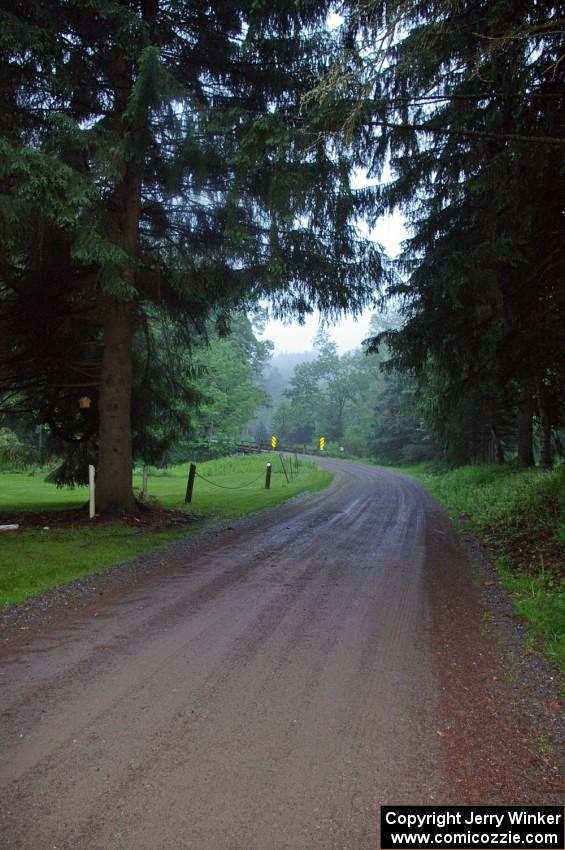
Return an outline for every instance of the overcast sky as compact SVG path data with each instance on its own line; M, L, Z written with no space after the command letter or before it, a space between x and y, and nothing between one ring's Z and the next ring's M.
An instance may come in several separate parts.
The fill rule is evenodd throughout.
M286 351L299 352L312 349L313 341L319 327L319 315L315 314L307 319L303 327L296 323L286 324L281 321L268 322L263 338L271 339L275 345L275 353ZM327 328L328 332L337 344L340 354L359 347L362 341L367 337L372 310L368 310L357 319L346 318L335 325ZM383 246L389 257L393 258L399 253L402 240L406 238L402 214L396 213L391 216L383 217L369 236ZM352 188L360 188L377 183L375 179L367 179L365 174L358 173L351 181ZM332 29L340 25L344 20L339 15L332 13L328 19L328 28ZM385 165L383 176L384 181L390 179L390 172Z
M263 337L272 340L275 345L275 354L284 351L300 352L311 349L319 326L319 317L317 314L308 318L303 327L296 323L286 324L281 321L272 321L267 324ZM357 319L347 318L335 325L327 328L329 334L335 341L341 353L360 347L362 341L367 335L372 310L368 310ZM395 215L383 217L369 237L380 243L390 257L396 256L400 249L400 244L406 235L401 214L396 212Z

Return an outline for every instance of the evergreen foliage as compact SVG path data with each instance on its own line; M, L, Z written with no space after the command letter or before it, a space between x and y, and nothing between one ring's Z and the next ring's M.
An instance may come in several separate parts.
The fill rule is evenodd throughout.
M345 3L346 48L331 74L309 95L320 125L337 132L347 130L358 160L378 178L389 165L393 178L373 190L376 211L400 209L406 214L410 233L398 266L401 275L389 292L402 303L404 326L375 335L373 349L386 342L395 368L416 376L424 392L436 399L440 431L451 421L449 441L457 441L457 422L471 411L480 431L497 435L508 429L508 412L536 413L542 434L541 459L545 466L551 462L549 436L565 417L564 166L563 108L565 67L562 60L565 35L558 5L526 0L483 0L470 4L442 0L432 3L372 0L364 5ZM476 433L463 453L466 459L489 456L489 440Z
M333 45L324 25L330 5L326 0L262 3L250 0L234 3L175 0L55 0L51 3L24 0L16 5L0 2L0 54L5 72L0 83L0 202L2 206L0 289L0 395L14 397L41 422L46 422L83 444L91 437L76 409L76 399L85 392L94 397L95 409L89 427L99 437L98 486L100 510L133 510L131 483L132 442L130 423L143 430L163 403L170 410L173 389L161 375L154 341L169 333L189 346L206 335L206 324L212 313L223 333L230 313L267 297L275 315L302 315L315 307L328 317L366 305L383 273L378 251L358 238L354 224L367 200L351 191L348 176L353 163L330 143L312 141L301 125L300 98L313 80L328 70ZM143 388L143 403L130 403L132 386ZM158 428L153 433L158 454Z

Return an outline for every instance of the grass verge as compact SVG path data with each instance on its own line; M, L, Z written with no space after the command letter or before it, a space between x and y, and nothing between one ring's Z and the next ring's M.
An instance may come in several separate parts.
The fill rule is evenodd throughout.
M183 533L176 530L146 534L119 526L112 525L103 527L57 528L46 530L29 530L3 533L0 555L0 602L3 607L20 602L55 587L87 575L100 572L115 564L131 561L138 556L179 537Z
M143 530L117 524L97 524L96 519L91 524L82 522L61 527L57 526L0 533L0 607L13 604L88 574L98 573L116 564L131 561L138 556L202 527L202 522L171 530ZM323 489L334 477L310 462L300 461L299 470L287 483L278 454L219 459L198 465L192 505L184 505L187 477L187 465L161 470L150 470L148 493L150 502L154 506L186 510L208 520L219 518L235 519L277 505L302 492ZM43 480L43 475L16 474L0 474L0 512L34 511L43 513L82 507L87 498L86 489L58 490ZM269 460L272 464L271 490L264 490L265 466ZM141 474L134 476L134 487L141 488Z
M548 657L565 673L565 469L561 467L550 472L535 470L517 470L509 466L478 465L458 468L444 473L434 473L423 467L413 467L407 470L436 498L446 507L453 519L464 517L473 533L482 541L498 568L503 586L511 594L517 613L530 624L533 634L541 643Z

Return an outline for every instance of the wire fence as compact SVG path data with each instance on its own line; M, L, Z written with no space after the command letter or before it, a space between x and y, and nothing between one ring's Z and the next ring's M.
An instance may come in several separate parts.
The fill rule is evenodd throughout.
M240 490L252 486L264 478L263 474L257 477L252 481L240 486L233 486L223 485L213 481L209 479L197 472L195 472L196 477L197 477L211 485L222 489L231 490Z
M252 488L264 479L264 485L265 489L270 489L271 485L272 464L267 462L264 473L257 476L243 484L235 485L222 484L207 477L198 472L195 463L191 462L189 466L189 471L185 499L185 503L188 504L192 502L195 481L197 478L213 487L228 491L240 491ZM288 469L285 460L284 454L280 452L279 457L281 462L282 470L287 482L290 483L298 473L298 459L295 455L293 466L293 457L287 458L288 464Z

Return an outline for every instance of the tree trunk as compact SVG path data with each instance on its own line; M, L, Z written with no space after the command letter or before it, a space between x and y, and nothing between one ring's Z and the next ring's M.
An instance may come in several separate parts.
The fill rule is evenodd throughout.
M554 444L555 450L558 456L565 459L565 448L561 439L559 435L556 430L553 435L554 439Z
M99 398L99 410L100 418L96 508L99 514L134 513L136 506L132 486L132 444L131 431L132 349L136 309L135 302L118 300L108 296L102 302L102 321L104 336L104 348ZM135 287L135 274L132 266L136 258L141 206L141 181L139 173L134 166L130 164L123 182L116 192L118 208L122 210L120 240L127 250L132 265L122 268L122 278L130 293Z
M131 396L132 388L133 354L132 349L136 310L135 302L130 301L136 284L134 266L138 252L139 226L141 214L141 165L134 158L127 163L123 177L114 190L116 217L114 228L116 242L127 251L129 262L120 270L125 290L116 293L116 297L107 296L103 298L101 314L104 337L104 348L99 398L100 425L96 496L96 512L105 514L132 513L137 509L132 486ZM131 74L122 60L117 67L118 78L117 95L118 110L116 120L119 134L124 135L123 117L131 92ZM140 132L140 127L136 124L131 132Z
M499 465L503 465L505 461L503 446L499 436L494 426L492 426L491 430L492 448L493 462Z
M521 467L526 468L535 466L533 447L533 418L530 404L525 404L518 409L517 422L518 461Z
M113 194L113 212L111 225L116 243L126 251L128 259L121 271L123 290L103 296L101 307L104 349L99 394L99 445L96 490L96 508L99 513L112 514L123 512L130 513L136 511L136 501L133 495L132 475L131 401L133 361L132 347L136 316L135 289L135 265L138 258L139 227L141 215L142 176L145 159L143 141L149 118L149 107L136 105L131 116L125 117L130 106L137 70L134 62L123 55L117 55L112 71L111 80L115 99L113 117L115 134L129 151L123 162L123 177L116 182ZM141 0L142 19L151 29L159 9L159 0Z
M537 381L537 395L538 409L541 433L541 454L540 461L543 469L551 469L553 462L551 448L551 420L547 400L547 396L542 381Z
M132 488L132 448L130 410L131 405L132 367L132 344L134 325L134 304L122 303L109 298L104 301L102 315L104 334L104 347L102 371L99 394L99 411L100 415L99 448L96 487L96 512L105 514L132 513L137 509Z

